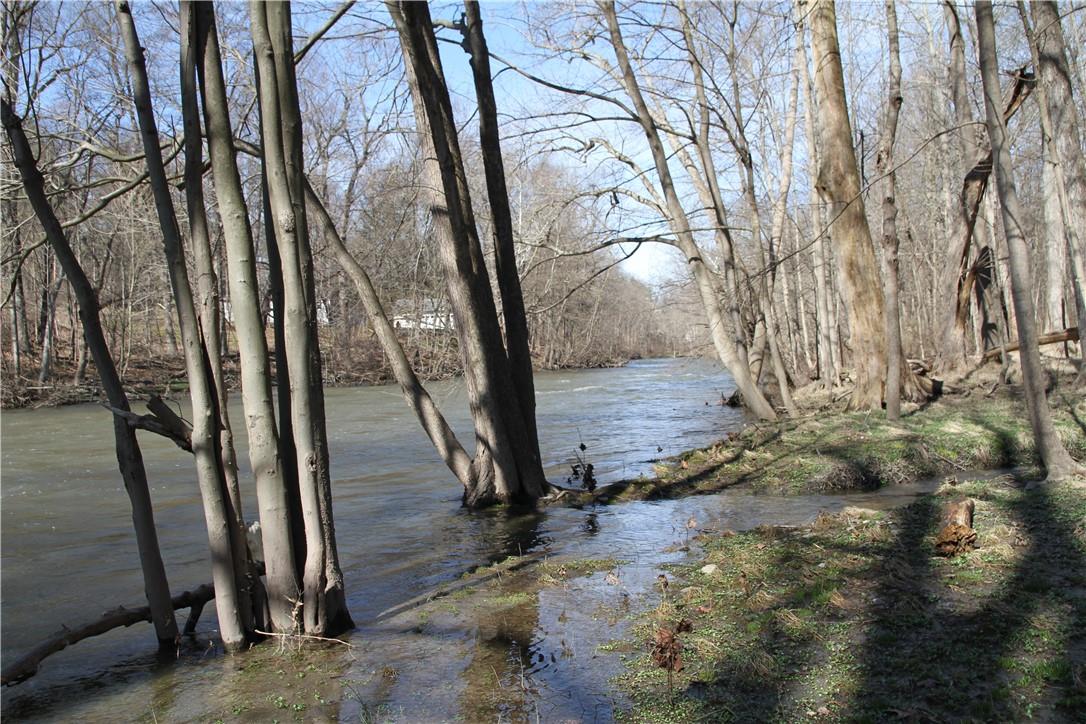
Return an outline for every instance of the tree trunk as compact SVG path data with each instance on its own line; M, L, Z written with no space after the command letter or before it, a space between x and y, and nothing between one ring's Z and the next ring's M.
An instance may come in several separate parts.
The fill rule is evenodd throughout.
M880 409L886 363L884 307L874 249L865 213L848 112L837 36L835 8L831 0L815 0L810 14L821 147L818 193L830 208L839 280L848 317L855 387L848 406L853 409Z
M219 451L218 419L206 348L203 342L190 286L176 217L161 153L143 54L127 0L117 0L116 6L124 42L143 148L160 228L181 335L192 406L192 444L211 554L212 576L217 593L216 604L222 641L227 651L237 651L244 647L247 633L242 621L231 528L235 523L228 511L229 504Z
M44 181L34 161L31 149L19 119L5 98L0 100L2 122L10 140L14 158L30 203L68 279L79 306L79 314L87 342L110 406L129 412L130 407L102 328L96 294L73 252L45 193ZM115 415L113 419L117 460L126 491L130 499L134 526L146 593L158 639L161 646L173 646L178 633L165 571L159 547L145 468L135 432L123 418Z
M805 115L805 131L808 149L807 165L811 194L809 201L812 226L815 237L812 247L812 269L815 279L816 308L818 327L819 376L824 387L831 391L838 385L839 373L837 362L836 316L831 298L832 288L830 282L827 236L828 232L822 219L822 203L814 196L817 186L820 151L814 122L815 112L815 99L806 56L806 35L802 30L806 23L801 17L799 24L799 40L803 54L801 69L801 83L804 97Z
M720 308L720 295L715 278L704 259L692 233L688 217L675 188L657 126L647 106L630 63L616 15L613 2L600 2L599 7L604 15L624 86L632 102L653 158L658 178L666 200L669 223L676 236L677 247L684 255L693 275L704 308L707 314L710 334L720 359L732 375L748 407L759 417L766 420L776 420L776 413L756 385L747 362L740 357L738 340L743 331L738 328L731 330L735 337L729 337L729 331ZM711 184L715 182L715 175L706 168L706 180Z
M1077 325L1081 331L1086 325L1086 185L1086 160L1083 149L1083 126L1072 92L1069 66L1058 6L1053 2L1042 1L1031 4L1036 32L1036 42L1039 58L1039 74L1043 92L1042 103L1046 106L1051 138L1055 149L1057 185L1063 210ZM1080 368L1079 381L1086 381L1086 366ZM1086 358L1086 345L1080 340L1080 357Z
M423 152L424 181L460 345L477 440L475 490L465 491L465 505L477 506L495 502L531 502L544 494L547 485L528 434L513 384L485 262L477 232L451 108L427 6L422 3L387 4L396 25L406 62Z
M250 4L251 28L259 72L258 93L268 194L281 265L283 292L283 310L276 309L276 318L283 317L285 356L288 364L290 407L305 543L305 561L302 573L303 622L306 633L325 636L354 626L346 607L342 574L339 567L331 505L331 486L325 426L323 392L316 322L316 305L304 199L301 152L302 130L294 71L290 3L264 3L254 0Z
M237 164L213 6L209 3L193 3L196 15L198 52L197 58L209 152L223 230L229 276L231 308L238 343L243 406L249 443L249 458L255 481L266 573L268 600L273 630L292 634L300 629L300 622L296 616L295 603L300 597L288 495L279 448L271 390L271 378L264 322L261 312L254 243Z
M901 384L903 360L900 315L898 259L899 241L897 233L896 177L893 152L900 110L903 101L901 93L901 69L895 0L886 0L886 11L890 62L887 105L877 165L879 176L885 175L882 209L883 217L882 239L885 274L884 289L886 308L886 332L887 364L885 394L887 418L893 421L901 417Z
M534 460L529 463L533 475L543 476L541 464L535 411L536 405L529 335L522 290L516 262L512 220L500 142L496 101L494 95L488 52L479 5L475 0L465 0L465 33L470 56L478 105L480 143L493 226L496 273L500 295L510 373L519 404L527 437L527 450Z
M1029 252L1019 220L1022 214L1017 195L1006 135L1006 127L1000 108L1001 100L992 7L988 0L978 0L975 7L978 31L978 43L988 131L991 142L996 180L1008 248L1012 298L1016 314L1025 395L1036 446L1044 464L1050 481L1057 481L1077 472L1078 467L1067 453L1055 431L1045 391L1044 376L1040 361L1034 307L1031 291L1033 287L1029 263Z
M219 285L203 193L203 139L197 95L196 67L198 55L196 17L192 4L187 2L180 5L181 45L180 67L185 159L184 170L186 205L189 227L189 241L194 259L197 276L198 301L195 309L201 335L204 354L214 392L212 403L218 432L218 451L225 488L240 616L245 632L256 629L254 614L254 582L251 575L237 468L237 462L228 410L228 397L222 365Z

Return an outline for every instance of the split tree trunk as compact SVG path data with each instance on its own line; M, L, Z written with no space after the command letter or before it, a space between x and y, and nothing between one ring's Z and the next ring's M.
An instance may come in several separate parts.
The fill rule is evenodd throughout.
M280 256L283 292L283 309L276 309L276 319L282 316L285 356L288 365L290 408L305 544L305 561L302 573L303 622L306 633L325 636L354 626L346 607L344 585L338 559L331 503L331 485L328 456L312 262L305 209L302 152L302 130L293 57L290 3L265 3L255 0L250 3L251 29L259 74L257 83L268 196Z
M192 408L192 445L211 555L212 578L217 592L216 603L221 638L227 651L237 651L244 647L247 635L241 610L239 584L234 557L232 528L236 523L229 511L229 500L219 452L219 423L208 358L194 304L180 234L161 153L143 53L128 1L117 0L116 7L124 43L149 180L154 198L181 335Z
M487 45L484 35L479 3L474 0L465 0L465 29L478 105L480 143L494 235L495 270L500 294L506 347L512 381L526 430L528 450L536 461L533 465L542 474L535 409L536 405L534 381L527 320L515 252L512 220L500 141L499 126Z
M209 153L224 236L229 278L231 308L239 350L242 400L248 436L250 464L254 474L266 571L266 587L273 631L292 634L301 628L296 616L295 603L300 597L300 587L296 571L289 502L275 421L264 319L261 313L255 249L236 159L213 5L209 3L193 3L197 25L197 58Z
M531 502L544 495L547 485L536 453L538 443L529 440L528 428L514 386L473 212L451 105L432 28L428 7L423 3L386 3L399 33L423 151L424 187L434 224L438 247L460 343L477 443L475 458L475 489L465 491L464 504L475 507L495 502Z

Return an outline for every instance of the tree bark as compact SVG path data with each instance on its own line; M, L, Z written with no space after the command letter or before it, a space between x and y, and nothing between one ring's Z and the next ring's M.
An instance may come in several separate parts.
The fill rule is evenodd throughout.
M83 271L46 196L43 177L37 167L19 118L5 99L0 99L0 117L11 143L14 158L30 203L68 279L79 306L79 314L85 337L109 403L113 408L131 410L102 328L97 297L89 280ZM147 599L160 645L172 646L178 633L170 600L169 588L159 547L144 463L134 430L121 417L113 416L116 454L123 481L131 503L133 521Z
M254 243L237 164L213 6L209 3L193 3L197 22L197 58L209 152L225 243L232 313L240 358L242 400L249 443L249 458L255 480L266 572L267 592L273 631L291 634L301 629L296 616L295 603L301 595L296 569L289 502L273 408L267 341L260 302Z
M325 636L354 626L346 607L344 586L338 561L331 505L331 491L312 268L303 190L302 129L294 71L290 3L265 3L255 0L250 3L251 29L259 73L258 92L268 194L281 262L284 303L282 311L285 349L290 383L290 405L305 542L305 561L302 573L303 622L306 633Z
M818 193L829 206L834 219L830 226L833 233L839 280L848 317L855 386L848 406L853 409L877 409L881 407L886 361L884 305L879 283L879 273L870 232L864 210L859 173L852 141L852 129L848 113L836 26L835 8L831 0L815 0L810 14L821 147Z
M477 232L451 106L426 4L409 3L387 3L398 31L408 73L423 152L424 183L461 348L477 443L474 461L476 489L465 491L465 504L476 507L494 502L531 502L544 495L547 485L528 434L513 385L485 262Z
M882 209L883 216L882 237L884 270L884 290L886 306L886 332L887 364L885 394L887 418L893 421L901 417L901 384L903 360L900 316L898 254L899 242L897 233L896 178L893 153L900 110L903 100L901 93L901 69L895 0L886 0L885 6L888 28L889 64L888 94L885 119L877 165L879 176L885 175Z
M125 0L117 0L116 7L126 51L129 73L151 187L154 198L181 335L192 406L192 443L211 555L212 577L217 590L216 603L221 638L227 651L238 651L244 647L247 635L242 619L231 529L234 523L228 511L229 504L219 452L218 419L208 360L196 314L177 222L160 148L143 53L129 5Z
M497 112L487 46L478 1L465 0L465 34L470 56L478 105L480 143L493 226L496 275L500 294L506 347L511 375L526 430L528 451L534 458L533 467L538 467L538 475L542 477L535 410L536 406L533 372L529 341L529 332L520 280L516 262L512 219L501 148Z
M197 93L196 63L198 55L196 18L193 6L186 1L180 5L181 45L180 72L185 160L184 169L186 206L189 229L189 241L195 263L198 295L195 308L205 359L214 393L212 404L218 435L219 462L224 482L241 622L245 632L256 629L253 604L254 582L250 576L247 546L233 435L228 412L228 396L222 368L219 284L212 247L203 191L203 142Z
M1006 135L1006 127L1000 107L1001 96L999 84L994 22L991 1L978 0L975 7L978 31L978 44L988 130L991 142L996 180L1008 249L1011 291L1019 337L1024 389L1036 446L1047 471L1049 481L1059 481L1078 471L1078 467L1067 453L1055 431L1045 391L1044 376L1039 354L1028 249L1020 223L1022 216L1016 189Z
M811 217L815 237L812 247L812 269L815 279L816 306L819 340L819 376L824 387L831 391L837 386L839 379L837 352L837 323L831 296L827 237L828 233L822 217L822 204L816 197L820 151L814 122L815 112L815 99L806 56L806 35L803 31L806 22L801 18L799 22L801 49L803 53L801 76L805 110L805 130L808 148L807 168L809 173Z
M1083 150L1083 128L1070 83L1070 69L1058 8L1054 2L1043 1L1030 4L1036 31L1036 44L1039 58L1038 71L1043 92L1042 102L1046 107L1056 165L1057 186L1063 211L1077 325L1081 330L1086 324L1086 193L1086 157ZM1079 382L1086 382L1086 367L1080 367ZM1086 358L1086 346L1080 339L1080 357Z

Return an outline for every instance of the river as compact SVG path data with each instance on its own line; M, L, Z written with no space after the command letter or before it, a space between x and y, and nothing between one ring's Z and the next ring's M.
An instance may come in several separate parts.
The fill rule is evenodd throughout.
M326 391L337 539L352 613L359 628L352 637L357 644L343 679L362 691L332 710L343 720L371 719L376 705L383 717L413 721L496 717L472 699L471 660L483 661L478 630L411 637L397 618L378 615L481 564L528 552L620 559L622 586L604 586L602 572L540 595L522 625L497 637L498 661L518 663L515 674L527 694L516 711L497 710L497 718L609 720L619 702L611 692L607 679L619 671L618 657L597 656L599 646L625 633L622 621L601 624L586 610L625 602L631 592L649 590L661 566L681 554L664 552L682 539L689 515L717 527L747 528L764 523L802 523L822 509L852 504L884 505L907 500L916 491L904 488L890 495L778 498L731 493L673 501L629 503L587 510L560 508L512 518L497 512L470 513L460 508L458 485L439 461L393 385ZM80 406L2 414L2 648L4 664L65 624L82 623L117 604L140 605L142 593L128 507L113 457L111 422L101 406ZM564 482L578 453L592 464L601 483L651 473L654 460L710 443L744 424L743 412L718 404L734 387L728 375L712 362L680 359L639 361L622 368L538 373L536 378L541 445L550 479ZM170 660L155 656L149 624L84 641L46 661L37 677L3 693L4 719L201 721L213 718L236 665L211 650ZM211 578L201 510L190 458L167 441L145 434L142 438L164 559L174 592L191 588ZM471 440L463 386L454 381L433 385L432 392L462 440ZM395 666L396 680L366 687L378 666ZM210 605L199 626L207 646L216 622ZM249 480L243 439L239 445L243 482ZM242 490L249 507L255 505L251 482ZM230 410L239 430L240 407Z

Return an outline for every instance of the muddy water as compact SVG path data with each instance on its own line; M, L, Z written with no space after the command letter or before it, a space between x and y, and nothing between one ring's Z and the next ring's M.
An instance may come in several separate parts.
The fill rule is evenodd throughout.
M692 514L705 526L745 528L765 523L802 523L823 509L850 505L885 506L909 500L917 491L901 488L889 494L781 499L733 493L657 503L633 503L592 510L557 509L518 518L460 510L458 491L391 386L328 391L328 406L337 532L351 610L359 626L348 652L335 647L324 655L337 678L337 695L310 701L307 709L281 710L276 681L241 675L245 657L221 657L212 646L215 622L210 606L201 623L198 643L166 658L150 652L149 627L141 626L88 640L48 660L36 678L2 694L4 719L206 721L233 714L254 720L304 718L431 720L560 719L607 721L621 705L607 686L621 662L598 647L624 635L627 610L652 604L652 582L661 567L681 554L663 552L685 539L685 523ZM100 407L5 413L2 418L2 646L4 663L65 623L82 622L120 603L139 604L141 588L126 503L112 455L110 422ZM743 424L742 413L714 404L733 384L714 364L689 360L649 360L617 369L546 373L537 376L541 441L551 478L564 480L582 442L601 482L649 473L653 459L708 443ZM572 580L515 604L499 617L472 616L451 603L382 616L418 595L454 580L469 568L522 553L618 559L619 585L607 583L603 572ZM149 438L144 445L164 555L174 591L190 588L209 579L202 518L189 458L168 443ZM470 439L462 388L451 383L437 386L435 393L462 439Z

